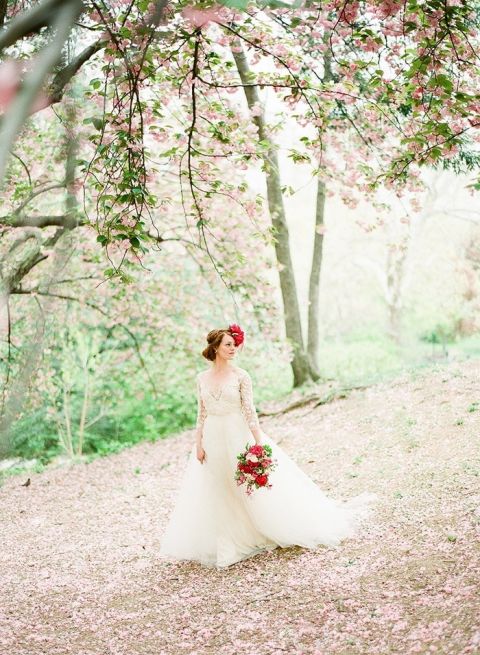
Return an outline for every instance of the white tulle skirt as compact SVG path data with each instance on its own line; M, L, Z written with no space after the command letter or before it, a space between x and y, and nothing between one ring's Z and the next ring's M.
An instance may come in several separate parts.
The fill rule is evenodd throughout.
M336 546L345 538L355 535L360 524L370 513L376 494L363 493L347 502L339 502L328 497L272 439L265 437L261 442L272 447L272 456L278 460L278 466L269 477L273 487L254 489L250 496L246 496L245 485L237 486L234 478L238 455L249 445L255 444L242 412L219 416L208 415L203 428L203 446L207 457L202 464L198 460L194 443L176 497L175 504L161 541L160 555L167 558L198 561L206 566L225 567L265 550L296 545L313 549L320 545Z

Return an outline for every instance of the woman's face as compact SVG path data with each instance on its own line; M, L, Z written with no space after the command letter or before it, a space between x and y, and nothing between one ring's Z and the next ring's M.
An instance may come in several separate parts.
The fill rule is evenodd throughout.
M236 350L235 343L233 337L227 334L224 334L220 345L217 350L217 357L228 360L232 359L236 355Z

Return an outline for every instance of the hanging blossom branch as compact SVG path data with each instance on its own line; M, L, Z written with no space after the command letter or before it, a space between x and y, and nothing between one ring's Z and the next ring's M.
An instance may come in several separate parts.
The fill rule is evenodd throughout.
M199 70L199 60L201 37L201 29L196 29L194 35L194 47L192 65L189 74L191 77L191 109L192 117L187 134L187 146L186 151L180 159L179 165L180 173L180 181L182 182L183 174L182 163L185 156L187 160L187 173L190 193L198 219L196 224L201 236L204 246L205 251L216 272L230 295L235 306L237 301L232 293L228 283L219 267L219 262L212 252L205 232L208 227L208 221L205 220L203 210L199 201L197 191L199 191L198 185L194 182L194 172L193 159L197 153L193 144L196 132L197 116L197 82ZM215 238L212 232L209 230L210 235Z
M121 275L121 267L128 254L141 265L141 254L147 251L142 241L146 238L145 219L153 223L151 209L156 203L147 186L148 178L145 138L145 102L142 98L142 86L148 78L149 56L150 50L157 38L166 38L156 29L162 21L167 2L161 0L154 4L146 18L135 12L127 27L127 21L136 4L131 2L119 19L105 3L93 2L99 20L110 40L106 50L107 65L104 69L103 102L102 117L93 121L98 132L93 138L95 151L86 168L85 181L91 179L95 193L95 222L99 243L104 247L111 266L108 270L111 277ZM120 30L124 27L132 32L128 39L119 36ZM120 262L116 262L114 256L119 252L123 252ZM117 62L116 66L110 64L111 60Z

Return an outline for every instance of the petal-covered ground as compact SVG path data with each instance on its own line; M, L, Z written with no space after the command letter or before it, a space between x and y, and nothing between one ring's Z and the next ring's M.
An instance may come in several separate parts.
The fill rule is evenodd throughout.
M169 562L158 558L158 547L193 440L192 432L152 444L145 444L93 462L8 478L0 490L1 523L0 554L0 653L11 655L325 655L442 653L454 655L480 654L480 364L472 361L425 371L351 394L349 398L316 408L309 406L263 421L263 429L331 496L345 499L365 490L375 492L381 497L371 523L357 538L344 541L340 547L310 551L296 547L261 554L226 569L207 569L193 562ZM29 475L32 484L22 486Z

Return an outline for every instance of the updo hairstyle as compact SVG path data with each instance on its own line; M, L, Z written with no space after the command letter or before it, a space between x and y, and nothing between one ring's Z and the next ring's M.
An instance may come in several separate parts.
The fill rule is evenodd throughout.
M207 341L208 345L202 352L203 357L210 361L214 361L216 357L216 351L219 347L225 334L233 336L229 328L223 329L215 329L209 332L207 336Z

